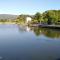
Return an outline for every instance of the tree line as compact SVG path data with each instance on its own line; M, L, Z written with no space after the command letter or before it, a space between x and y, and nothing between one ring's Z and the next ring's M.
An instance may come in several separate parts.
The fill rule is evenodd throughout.
M39 12L35 13L37 14L31 15L26 15L22 14L18 16L17 17L15 20L9 20L5 19L4 21L4 19L0 19L0 22L8 22L6 21L10 22L9 21L18 23L23 24L27 23L26 22L26 17L31 17L32 19L32 21L28 23L34 24L34 23L47 24L54 24L58 25L56 24L60 25L60 10L48 10L42 13L42 14Z
M33 22L43 23L48 24L60 24L60 10L49 10L42 13L42 14L38 12L34 15Z
M38 11L35 15L31 15L32 19L31 23L36 23L49 24L60 24L60 10L48 10L42 13L42 14L39 12ZM30 15L26 15L22 14L17 17L17 22L25 22L26 21L25 18Z

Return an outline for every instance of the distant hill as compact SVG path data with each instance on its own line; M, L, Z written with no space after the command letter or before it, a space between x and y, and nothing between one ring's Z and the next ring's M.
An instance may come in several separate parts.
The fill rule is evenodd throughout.
M4 19L11 20L15 20L16 19L18 15L14 15L8 14L0 14L0 19Z

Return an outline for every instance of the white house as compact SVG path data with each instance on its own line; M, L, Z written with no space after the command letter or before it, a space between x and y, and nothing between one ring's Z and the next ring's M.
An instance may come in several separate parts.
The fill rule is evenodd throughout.
M32 19L31 17L26 17L26 23L30 22Z

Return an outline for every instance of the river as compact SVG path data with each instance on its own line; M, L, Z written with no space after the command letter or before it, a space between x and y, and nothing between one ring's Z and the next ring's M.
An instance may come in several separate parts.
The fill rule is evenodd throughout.
M12 24L8 25L10 24L0 24L0 60L59 60L60 58L60 31L57 29L49 29L37 27L30 27L18 25Z

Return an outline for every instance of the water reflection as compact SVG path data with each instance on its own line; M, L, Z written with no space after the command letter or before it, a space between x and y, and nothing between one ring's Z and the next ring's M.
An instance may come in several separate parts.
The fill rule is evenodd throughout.
M34 32L36 36L40 36L42 34L46 36L46 37L53 38L60 38L60 31L55 29L42 28L38 27L31 27L31 28Z
M36 27L32 27L17 25L0 25L0 59L3 60L59 60L60 58L60 39L56 40L58 39L54 40L55 39L50 40L50 38L60 38L60 31L59 30L55 30L43 28ZM47 37L49 38L44 38ZM42 35L44 36L41 36Z
M42 28L38 27L33 27L23 26L19 25L21 26L18 25L19 30L22 31L26 31L24 32L28 31L26 32L33 31L36 36L39 36L43 34L45 36L49 38L60 38L60 31L55 29Z
M30 27L21 25L18 25L19 30L23 32L29 32L31 30Z

